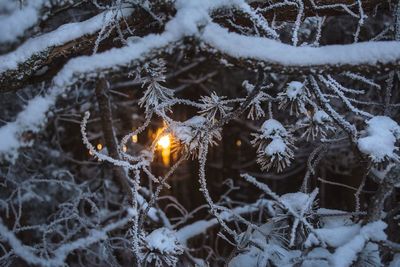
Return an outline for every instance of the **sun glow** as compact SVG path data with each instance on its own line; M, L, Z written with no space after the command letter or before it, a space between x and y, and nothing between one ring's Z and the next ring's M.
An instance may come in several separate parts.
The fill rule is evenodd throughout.
M166 149L170 148L171 144L171 139L170 135L166 135L162 136L158 141L157 144L160 148L165 149Z
M160 152L161 152L162 160L164 166L169 166L170 164L171 147L172 143L172 136L169 134L165 134L160 137L157 142L157 146Z

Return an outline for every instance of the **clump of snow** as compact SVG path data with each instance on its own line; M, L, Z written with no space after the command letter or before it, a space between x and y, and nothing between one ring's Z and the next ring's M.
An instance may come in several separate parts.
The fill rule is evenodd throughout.
M287 131L283 125L278 121L274 119L268 119L263 124L262 123L261 130L264 136L272 138L273 137L283 136L287 135Z
M242 86L246 89L247 93L251 93L254 89L256 87L247 80L245 80L242 84Z
M290 100L294 100L302 92L304 84L298 81L293 81L289 83L287 88L286 91L287 96Z
M374 162L379 163L385 160L398 160L399 156L395 153L399 148L395 146L396 140L400 139L400 126L394 121L390 118L385 116L376 116L367 121L366 136L359 139L358 142L358 147L363 153L368 155Z
M376 242L386 240L387 237L383 230L388 226L384 222L380 221L375 221L377 222L370 223L362 227L357 235L353 236L349 242L340 247L336 249L330 260L331 265L335 267L351 266L352 263L356 260L358 255L364 248L368 241L372 241Z
M151 264L151 266L176 266L178 260L178 256L184 252L184 248L179 242L175 231L174 231L164 227L155 230L148 235L144 239L144 246L142 249L141 256L146 263L145 265Z
M332 122L332 120L326 112L322 110L319 110L315 112L313 116L313 121L321 125L326 123L327 122Z
M319 266L342 267L352 266L354 262L362 257L364 261L365 259L376 264L370 266L380 266L380 258L378 248L376 244L371 243L371 241L376 242L386 240L387 237L384 231L387 226L383 221L378 221L362 226L359 224L355 224L347 226L340 226L336 227L315 229L315 231L318 235L318 240L312 232L308 237L304 245L306 247L319 246L319 240L323 241L331 248L337 248L332 254L327 249L318 247L313 249L307 256L307 258L315 258L305 266ZM313 261L315 264L315 259L320 260L324 260L318 265L312 265Z
M260 246L249 245L237 255L230 260L228 264L229 267L238 267L247 266L251 267L264 266L292 266L291 260L300 256L301 252L297 250L286 250L279 240L273 238L273 233L275 230L273 224L271 222L263 224L259 227L259 231L248 232L242 233L248 238Z
M193 140L195 134L194 130L197 128L201 128L206 122L206 118L202 116L193 116L193 117L189 119L182 123L182 125L178 125L173 128L174 135L183 143L187 145L189 145Z
M287 207L291 208L293 211L300 212L303 210L309 200L310 196L307 194L299 192L295 192L297 193L289 193L285 194L280 197L280 201Z
M304 89L304 85L302 82L296 81L291 81L287 86L285 91L278 93L277 98L279 101L279 109L283 110L287 110L287 107L289 107L289 113L290 115L294 114L297 116L301 113L306 113L307 111L305 107L306 94L306 90Z
M173 133L177 140L183 145L185 150L194 156L197 156L197 150L204 140L205 135L209 133L209 139L208 141L210 145L215 144L216 140L221 140L221 134L219 129L211 129L207 128L208 121L205 117L201 116L193 116L193 117L183 122L175 123L171 125L171 129Z
M261 252L262 251L254 247L252 247L245 253L243 253L238 255L231 259L231 260L228 265L230 267L236 267L249 266L253 267L254 266L258 266L258 261L259 255Z
M313 249L307 254L307 259L305 260L301 266L302 267L330 267L328 260L331 255L331 254L327 249L319 247L317 247Z
M400 266L400 254L398 253L396 253L393 258L393 259L390 264L389 267L396 267Z
M274 139L273 139L271 143L270 143L266 146L265 151L266 154L271 156L275 154L283 154L287 148L287 146L282 139L278 138Z
M151 251L157 251L161 253L168 253L179 254L183 253L183 249L179 243L175 231L165 228L159 228L150 233L145 239L146 245Z
M247 266L251 267L264 266L269 266L269 264L274 263L273 266L282 266L290 262L290 259L294 256L300 256L298 255L294 255L291 257L290 252L286 250L281 246L277 244L267 242L265 238L262 239L254 237L256 232L253 232L251 239L253 240L257 239L257 243L262 244L264 250L254 246L248 246L244 251L233 258L228 262L228 267L240 267Z
M351 219L351 215L346 215L345 211L330 209L322 208L318 208L317 213L321 216L320 221L324 229L325 228L332 228L344 226L352 225L353 223Z
M17 38L22 36L26 30L33 26L38 22L39 18L39 12L42 7L46 2L46 0L36 0L32 1L24 1L24 6L20 7L20 1L0 1L0 10L7 11L7 14L0 15L0 43L14 42Z
M324 257L324 258L329 256L330 254L328 250L324 248L318 247L315 248L307 254L310 257Z
M46 121L46 113L50 107L53 103L54 97L50 95L46 96L47 97L38 96L30 100L28 104L23 111L19 113L15 121L7 124L0 128L0 155L4 158L9 161L14 162L18 156L17 150L22 146L28 146L32 144L21 139L23 132L28 131L35 133L39 131L41 127Z
M266 169L268 170L273 167L277 169L278 173L286 167L290 165L290 160L293 159L294 155L292 147L294 147L293 143L292 136L279 121L272 119L267 119L260 128L261 134L252 134L256 138L250 142L254 145L258 146L257 151L257 161L261 166L262 170Z
M325 228L317 229L315 230L319 237L320 238L327 244L331 247L337 248L349 242L353 237L359 233L361 227L357 224L353 224L355 225L346 226L342 226L333 228Z

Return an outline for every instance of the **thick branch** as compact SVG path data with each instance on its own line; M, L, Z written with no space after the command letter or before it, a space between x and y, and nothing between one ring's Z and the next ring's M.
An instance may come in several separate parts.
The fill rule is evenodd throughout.
M394 185L398 183L400 175L400 166L396 165L388 172L380 184L379 183L378 189L375 193L373 197L372 197L368 206L368 216L367 218L368 222L376 221L381 219L384 208L385 200L390 196L394 189Z
M400 53L395 53L399 47L388 42L369 46L362 44L315 48L311 47L294 47L264 38L248 37L228 32L216 23L209 23L206 27L204 33L199 29L199 40L192 43L192 46L198 47L198 41L203 41L210 46L202 51L215 58L215 52L222 57L230 58L238 67L259 68L269 71L284 73L308 74L313 73L353 71L361 73L370 72L378 72L382 70L399 68ZM32 83L48 80L58 72L68 59L72 57L90 54L97 35L87 35L62 45L54 47L48 47L43 51L35 54L25 62L19 64L16 69L10 68L0 74L1 91L15 90ZM154 23L155 18L138 7L128 21L129 27L135 29L136 36L142 36L159 31L163 29L160 23ZM102 56L92 59L97 63L93 65L90 57L79 60L79 74L105 70L116 67L112 63L96 66ZM164 4L157 8L157 14L173 15L176 11L171 4ZM137 50L136 45L129 45L120 50L108 51L108 56L114 53L120 59L122 51ZM102 51L106 50L114 46L113 41L115 35L111 34L103 44ZM176 42L174 49L182 49L178 46L182 38L190 38L191 32L172 41ZM122 66L134 60L129 61L129 55L123 62L116 62L115 65ZM321 10L330 9L321 6L321 1L316 3L317 9ZM160 47L165 46L164 39L160 38ZM121 22L121 28L127 27L125 22ZM66 73L74 73L73 69L68 69ZM372 7L375 0L368 0ZM4 62L10 59L6 57L1 58ZM150 38L149 42L154 46L154 41ZM347 0L342 0L345 4L349 4ZM169 22L179 19L175 17ZM338 8L347 5L337 5ZM371 49L375 46L380 49ZM349 52L343 53L348 48ZM366 3L364 8L370 5ZM73 77L67 77L69 81ZM253 49L257 53L252 53ZM337 58L343 59L338 61Z
M67 42L60 45L46 47L41 51L33 54L24 62L18 63L18 67L14 68L9 68L1 64L1 62L7 63L6 61L19 59L21 52L25 57L25 53L30 53L31 46L40 46L49 39L53 42L58 30L53 31L28 41L17 50L6 55L0 56L0 83L0 92L10 91L19 89L29 84L33 84L48 80L58 73L63 66L72 58L91 54L97 38L98 32L92 34L88 34ZM119 23L121 30L125 30L128 24L130 28L134 28L136 36L143 36L151 32L158 32L162 30L161 25L154 23L154 19L147 13L137 8L130 17ZM114 29L111 34L106 39L102 41L98 51L101 52L109 49L113 47L121 47L122 43L120 41L115 44L115 37L117 37L117 33ZM77 25L82 27L91 22L92 18ZM100 23L97 28L100 29L102 25ZM25 51L18 51L22 49ZM102 17L103 15L97 15Z
M10 69L0 73L0 83L2 84L0 92L14 90L21 88L25 85L48 80L57 73L68 60L70 58L83 55L89 55L92 51L93 45L96 39L97 33L92 35L84 36L58 46L49 47L33 55L27 60L23 62L15 69ZM245 58L244 63L241 59L237 64L252 67L256 63L267 70L273 70L277 72L292 73L301 73L305 74L317 72L327 72L332 73L347 70L362 72L376 72L388 68L394 68L398 66L399 62L394 59L393 62L387 63L350 65L342 64L333 64L298 66L288 66L267 60L257 60L250 58ZM135 29L135 36L144 36L150 33L160 32L163 27L159 24L154 22L154 17L141 9L137 8L127 21L130 28ZM326 6L338 1L326 0L322 1L315 1L317 8L311 6L311 2L306 0L305 7L305 16L313 16L317 13L321 16L328 15L323 12L333 12L332 14L336 15L341 12L348 13L343 7L357 8L351 0L340 0L338 5L328 8ZM272 12L278 14L287 21L292 19L291 14L297 15L296 7L288 6L284 6L266 11L269 15ZM164 14L169 17L174 15L175 10L171 4L160 4L154 12ZM368 13L381 1L375 0L362 0L364 12ZM117 34L115 32L103 41L101 49L103 51L114 46L113 40ZM262 4L255 0L252 4L254 8L264 8L271 5L263 0ZM121 29L127 28L125 22L120 22ZM238 21L240 23L247 23L244 21ZM9 60L5 58L1 60Z
M367 221L370 222L376 221L381 219L382 213L384 209L384 205L385 201L390 194L392 193L393 189L393 185L386 181L383 181L379 186L377 191L371 199L369 204L368 206L368 210Z
M116 138L112 121L112 115L110 101L107 90L108 90L108 85L106 79L100 79L97 84L96 89L96 95L98 102L104 139L107 149L109 156L115 159L119 160L121 159ZM119 185L122 191L126 193L129 198L133 197L132 196L129 181L125 171L122 167L113 165L114 174Z

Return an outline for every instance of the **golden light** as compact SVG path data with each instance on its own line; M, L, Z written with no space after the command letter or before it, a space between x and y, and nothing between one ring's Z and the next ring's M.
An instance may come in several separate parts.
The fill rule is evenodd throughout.
M137 143L138 141L138 136L137 135L133 135L131 138L131 139L133 143Z
M97 143L97 150L100 150L98 151L102 150L103 146L100 142L98 145Z
M158 150L160 150L162 158L163 165L165 166L169 166L170 164L171 147L172 141L172 136L169 134L165 134L160 137L157 142L157 146ZM157 134L161 132L162 130L163 129L159 129Z
M160 148L165 149L169 148L171 145L171 139L170 135L166 135L162 136L158 141L157 144Z
M239 147L243 144L242 143L241 140L237 140L236 142L236 146Z

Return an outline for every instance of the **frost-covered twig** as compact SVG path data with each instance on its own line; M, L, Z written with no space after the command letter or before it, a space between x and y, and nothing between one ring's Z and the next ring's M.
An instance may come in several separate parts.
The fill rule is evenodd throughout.
M316 232L314 228L305 218L300 215L289 206L282 202L279 196L275 193L265 184L259 182L253 177L247 174L242 174L241 176L249 182L256 186L260 189L262 190L275 200L282 208L286 210L292 215L306 226L311 232L315 234L315 235L320 241L323 247L324 245L325 247L325 243L322 238L320 238L318 233Z
M21 243L21 241L16 237L14 233L9 230L0 219L0 236L6 240L12 248L14 253L26 261L27 263L47 267L60 266L64 266L64 262L67 256L73 251L79 249L85 248L99 241L107 238L107 233L114 230L122 227L128 223L131 218L135 216L134 212L128 210L128 213L126 217L122 219L115 222L111 223L99 230L94 230L85 237L83 237L69 243L62 245L53 251L53 256L50 258L43 258L39 256L34 253L31 248Z
M309 76L310 83L313 90L317 98L320 102L323 107L323 108L332 118L349 136L353 142L355 142L357 135L357 130L355 126L351 124L347 121L336 111L333 108L329 103L329 100L326 99L321 90L316 80L313 76Z

